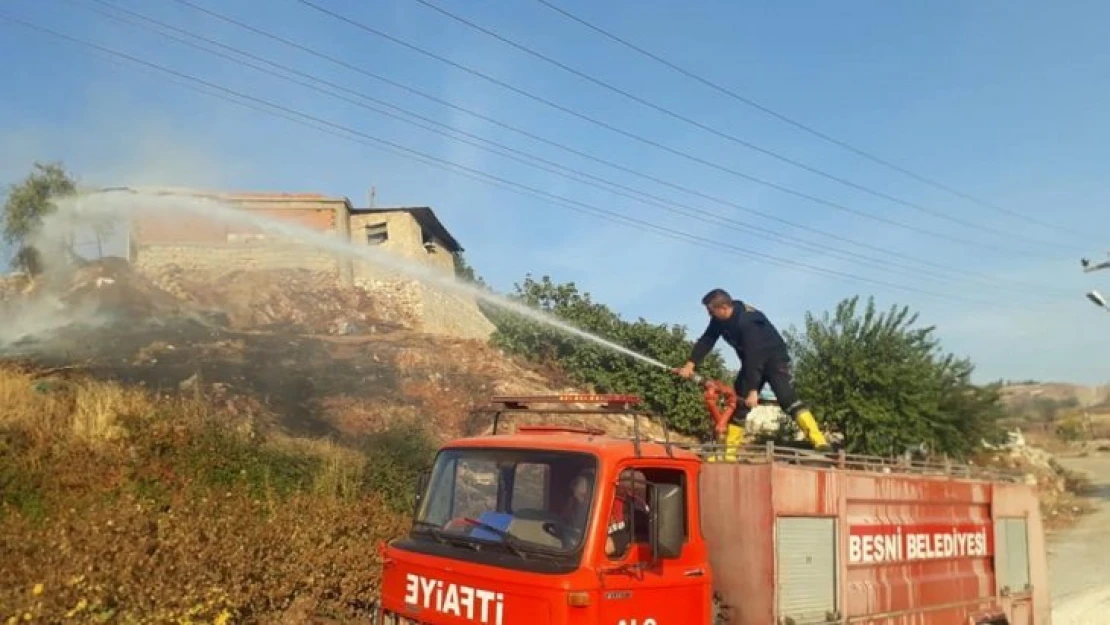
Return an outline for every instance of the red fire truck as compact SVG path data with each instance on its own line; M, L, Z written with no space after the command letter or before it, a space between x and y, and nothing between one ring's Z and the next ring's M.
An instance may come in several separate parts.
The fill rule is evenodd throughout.
M1022 480L957 464L917 462L840 454L824 455L772 445L744 447L729 461L712 461L721 451L714 445L685 445L641 436L637 397L620 394L493 398L491 434L456 440L442 447L420 488L411 533L380 548L384 576L376 622L445 625L714 625L882 624L887 625L1050 625L1050 613L1042 523L1036 495ZM632 436L618 438L592 426L562 425L566 418L543 425L519 425L509 434L500 420L507 413L549 414L580 415L631 415Z

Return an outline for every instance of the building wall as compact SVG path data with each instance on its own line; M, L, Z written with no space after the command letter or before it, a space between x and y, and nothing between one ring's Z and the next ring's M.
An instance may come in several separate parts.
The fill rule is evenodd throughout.
M373 292L386 293L414 309L422 323L421 329L428 332L468 338L487 339L494 329L493 325L479 310L473 298L422 283L384 267L370 263L357 263L354 269L355 283ZM351 240L358 245L372 245L377 249L397 255L405 262L417 263L453 277L455 269L454 256L442 241L432 238L426 247L424 243L425 235L417 219L406 211L351 215ZM384 224L387 237L383 243L369 243L367 227Z
M455 267L453 254L437 239L432 239L431 244L426 248L423 241L424 237L423 230L417 220L409 213L400 211L369 214L358 214L350 216L350 234L352 242L359 245L369 245L367 227L383 223L388 237L384 242L374 244L376 248L395 254L408 261L414 261L453 275ZM380 268L362 266L355 269L356 278L381 278L385 272Z
M201 273L216 278L235 271L302 268L322 272L339 281L341 263L337 259L310 246L264 241L247 240L240 243L222 244L161 244L136 247L132 255L132 264L142 273L156 275L170 265L176 265L191 273Z
M177 215L163 219L147 214L137 217L133 230L132 237L137 246L186 243L193 244L218 244L245 238L262 238L263 233L260 229L244 224L227 224L193 215ZM315 231L336 231L346 217L347 205L345 200L321 196L301 195L272 196L230 195L224 198L228 203L263 217L285 221Z

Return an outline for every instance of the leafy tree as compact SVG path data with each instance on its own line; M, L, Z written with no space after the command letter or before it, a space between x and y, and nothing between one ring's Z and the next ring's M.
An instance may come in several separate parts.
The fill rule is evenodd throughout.
M941 353L933 327L914 327L918 317L906 307L892 307L887 313L878 313L871 299L860 315L857 296L840 302L831 316L827 312L820 318L806 314L804 333L792 328L785 334L795 359L797 384L800 395L812 405L819 421L842 432L849 452L883 455L900 454L909 448L924 443L932 452L964 457L972 453L982 440L999 441L1002 434L997 422L1004 416L1000 384L978 387L969 380L973 367L970 361Z
M76 193L76 184L60 163L44 163L35 162L32 171L22 183L10 185L4 207L2 231L5 242L14 246L16 250L13 265L33 276L42 272L42 253L33 247L28 240L45 217L57 210L53 199ZM72 241L65 244L72 251Z
M489 308L486 313L498 328L492 338L494 344L509 352L525 356L537 362L556 364L578 383L592 386L597 392L635 393L643 398L648 408L664 417L669 427L686 434L708 433L709 421L700 390L694 385L679 379L668 371L641 362L629 356L520 316ZM536 281L529 274L523 283L515 285L514 299L626 348L671 366L678 366L685 362L692 346L683 326L654 324L640 318L635 321L626 321L605 305L595 302L588 293L580 292L575 283L556 284L547 275ZM716 352L706 357L701 372L711 377L724 378L728 375L723 361Z

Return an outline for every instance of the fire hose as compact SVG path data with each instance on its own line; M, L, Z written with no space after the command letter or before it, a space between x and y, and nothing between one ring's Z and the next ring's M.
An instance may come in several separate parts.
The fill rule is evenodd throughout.
M696 373L691 375L690 380L704 388L704 399L706 407L714 424L715 432L719 438L725 434L730 420L738 408L739 398L732 386L718 380L706 378Z

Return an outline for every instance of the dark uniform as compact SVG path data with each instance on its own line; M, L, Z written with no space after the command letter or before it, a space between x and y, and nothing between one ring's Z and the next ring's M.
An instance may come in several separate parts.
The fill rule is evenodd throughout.
M788 347L775 327L762 312L738 300L732 300L732 314L724 321L712 316L708 326L693 348L690 361L696 366L705 358L719 338L723 338L736 352L743 363L733 386L741 400L732 418L726 440L728 448L733 448L743 439L743 428L750 410L743 400L752 391L758 392L765 383L770 385L782 409L791 415L816 449L827 449L828 445L811 412L799 399L794 388Z
M762 312L738 300L733 300L733 315L724 322L712 317L706 330L694 345L690 359L698 366L712 349L720 337L736 351L742 363L742 367L734 383L734 388L742 400L752 390L758 391L765 383L770 385L781 406L788 412L800 406L792 381L790 357L786 343L775 327ZM741 419L747 415L747 408L741 403L734 418Z

